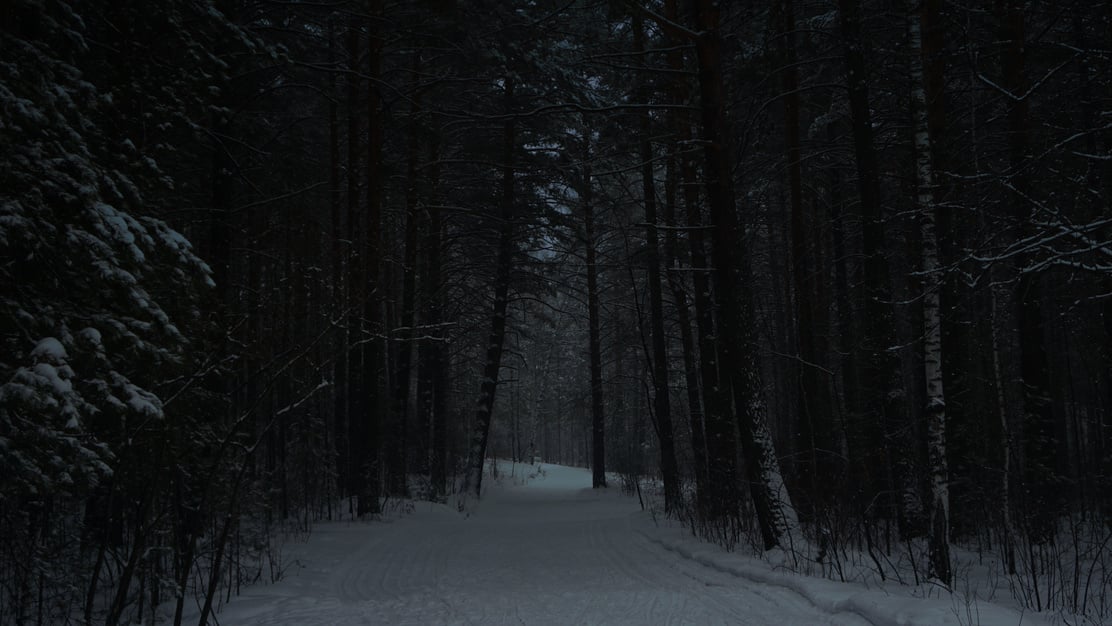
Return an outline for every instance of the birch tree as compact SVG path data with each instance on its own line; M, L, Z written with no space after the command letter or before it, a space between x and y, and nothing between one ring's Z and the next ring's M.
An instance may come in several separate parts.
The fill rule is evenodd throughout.
M924 16L917 8L920 0L907 0L911 88L911 104L913 121L917 192L917 216L921 227L922 270L927 280L923 299L923 347L924 372L927 396L927 442L929 463L931 498L929 513L930 573L949 588L952 582L950 559L949 476L946 446L946 405L943 385L942 322L940 307L940 266L935 214L939 209L935 200L935 178L932 160L932 140L927 118L927 95L923 67L925 62L922 35Z

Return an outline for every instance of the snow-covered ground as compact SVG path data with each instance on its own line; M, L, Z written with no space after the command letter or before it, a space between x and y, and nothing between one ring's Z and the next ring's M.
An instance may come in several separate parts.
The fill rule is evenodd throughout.
M546 464L539 474L535 467L519 465L498 483L489 478L482 502L467 517L446 506L416 502L414 512L389 522L337 522L317 525L307 543L287 545L287 559L295 563L277 584L249 587L216 615L221 625L450 624L660 624L848 625L1043 624L1042 620L988 604L969 606L951 599L919 599L895 590L890 592L773 571L767 562L736 554L696 541L675 526L658 527L634 500L611 490L592 490L590 471Z

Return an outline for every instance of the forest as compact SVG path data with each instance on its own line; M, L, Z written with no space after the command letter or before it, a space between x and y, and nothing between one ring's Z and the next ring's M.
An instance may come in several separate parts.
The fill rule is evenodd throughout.
M0 5L0 624L182 623L194 603L204 625L241 587L274 577L282 537L343 516L370 519L417 499L476 507L489 457L592 467L594 484L636 491L705 540L738 550L790 552L798 568L838 578L857 554L883 578L898 570L950 590L962 585L955 551L990 557L1021 607L1112 621L1112 1L767 0L1 0Z

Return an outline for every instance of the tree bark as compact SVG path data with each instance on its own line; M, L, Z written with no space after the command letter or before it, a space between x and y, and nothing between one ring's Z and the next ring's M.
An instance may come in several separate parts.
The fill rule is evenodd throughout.
M730 148L722 143L731 137L725 110L726 102L722 75L717 3L712 0L692 0L699 36L696 40L702 115L702 136L705 158L704 174L711 221L714 226L713 249L715 292L718 299L719 323L718 360L732 387L748 477L764 545L767 550L781 544L798 525L795 511L784 483L767 423L751 309L742 294L745 283L742 261L735 250L743 239L739 225L732 176Z
M664 330L662 288L660 273L659 245L652 146L650 140L651 126L647 109L643 109L639 115L639 151L641 163L642 197L647 230L646 235L646 257L650 306L650 319L652 339L652 379L654 391L654 407L660 453L660 467L664 490L666 512L673 512L683 505L679 481L678 465L676 460L669 388L669 369L666 338ZM644 28L638 13L634 15L634 52L644 53ZM648 92L646 88L643 92L647 98Z
M444 360L443 342L446 336L442 325L443 319L442 265L443 221L439 200L435 193L439 180L439 147L434 138L429 151L431 166L428 187L433 190L432 201L425 205L426 218L424 235L425 261L421 278L422 298L421 320L428 336L419 343L418 364L418 412L422 438L419 442L425 466L417 469L428 472L431 486L430 496L436 497L445 493L446 477L447 417L446 413L447 375Z
M411 116L407 150L406 205L400 325L401 329L394 339L398 342L396 363L392 380L394 385L393 406L391 412L391 439L387 447L387 490L390 495L403 497L409 494L406 484L407 466L407 449L408 413L411 383L411 371L413 348L411 339L414 335L417 261L418 231L417 159L418 151L417 123L416 118L420 110L418 96L414 94L411 109ZM419 54L414 53L413 74L417 75L420 69Z
M740 496L736 463L737 445L733 424L733 411L727 389L720 383L711 296L711 274L705 249L697 167L693 158L683 153L677 155L685 217L691 266L696 333L693 349L697 347L698 358L697 369L702 397L706 476L704 493L700 498L702 519L712 521L739 514ZM691 145L692 123L686 112L675 114L676 139L679 145ZM671 69L682 70L684 66L683 54L678 47L681 41L674 41L674 50L668 55ZM665 17L679 24L677 0L666 0ZM678 72L674 98L678 105L688 90L686 82Z
M461 493L465 497L480 498L483 470L496 391L499 377L505 332L509 284L511 279L513 252L513 237L516 128L514 118L508 115L503 128L503 153L501 201L498 253L494 286L494 301L485 363L479 398L476 407L465 473ZM514 77L504 78L504 88L507 113L512 113L514 106ZM465 501L460 501L461 508L465 507Z
M861 401L867 448L877 451L864 461L871 466L879 465L894 473L893 484L877 486L874 490L893 494L893 513L899 516L904 534L916 535L922 516L922 505L912 477L902 464L913 458L913 447L905 440L910 431L903 405L905 393L899 380L900 365L897 353L889 348L895 335L890 300L889 274L885 257L885 237L880 192L879 173L874 139L861 26L860 0L838 0L839 13L844 39L854 150L856 158L862 237L865 292L864 312L867 320L862 337L861 382L868 391Z
M592 408L592 463L592 488L602 488L607 486L605 464L605 411L603 393L598 276L595 221L592 200L592 182L590 166L586 165L582 175L581 199L584 215L588 304L589 350ZM584 161L589 163L589 149Z
M346 496L349 486L349 442L346 409L347 330L345 324L337 322L345 316L345 295L344 250L342 244L344 237L342 218L341 162L339 118L339 92L337 77L340 68L335 49L335 17L330 17L328 24L328 57L331 70L329 81L329 152L330 157L329 184L331 255L332 266L330 321L335 324L336 336L333 345L335 355L333 363L333 412L330 438L333 448L336 486L340 497ZM331 518L331 501L327 507Z
M688 406L696 488L697 512L701 518L707 509L708 483L707 450L704 417L700 393L699 374L696 362L694 337L692 331L688 298L685 285L677 271L680 267L677 251L678 246L676 210L678 201L679 171L680 167L678 161L681 157L677 141L681 121L673 114L672 123L674 134L669 143L665 190L664 221L667 227L664 243L664 265L668 284L673 297L677 321L680 331L686 394Z
M1057 456L1058 443L1050 387L1050 368L1045 344L1041 275L1020 270L1022 261L1010 260L1006 271L1014 278L1015 294L1005 298L1004 306L1014 306L1018 316L1018 337L1020 376L1022 381L1023 421L1010 429L1013 443L1026 449L1021 458L1027 511L1032 539L1038 543L1053 539L1057 517L1061 514L1066 494L1058 477ZM1023 4L1014 0L998 0L996 8L1001 25L1001 39L1007 46L1003 64L1003 88L1016 97L1009 99L1007 132L1010 169L1008 176L1010 215L1021 238L1028 229L1029 205L1027 198L1028 181L1026 172L1029 125L1029 105L1026 91L1025 68L1025 20Z
M344 397L347 426L348 466L346 472L349 482L346 489L348 497L361 497L365 480L362 464L367 454L365 442L365 421L362 413L365 371L362 361L363 352L358 346L362 331L361 317L364 282L364 251L358 250L354 243L361 240L359 229L359 183L358 174L360 146L358 57L360 45L358 28L349 23L346 27L347 61L349 72L346 76L347 130L346 196L347 214L345 238L348 246L346 255L346 307L344 311L347 341L343 348L346 353L347 392Z
M929 558L931 575L948 588L952 582L949 546L950 532L949 507L949 475L946 447L946 401L943 383L942 317L940 307L940 293L941 279L935 214L939 211L936 194L932 144L933 140L927 119L928 87L924 77L924 68L927 58L922 39L922 32L938 15L924 10L921 16L916 9L920 0L908 0L909 44L911 55L911 103L914 131L914 144L916 161L917 211L921 229L922 269L926 282L923 297L923 352L926 396L927 441L931 499L929 511ZM931 93L930 98L938 98L941 94Z
M354 347L357 352L361 374L351 396L354 405L349 420L358 424L354 445L360 453L356 457L358 516L380 513L382 490L382 476L381 405L384 399L380 389L380 370L385 353L378 338L383 334L381 259L382 201L381 164L382 160L383 126L378 81L381 70L382 39L377 29L376 16L381 15L381 1L372 0L370 7L371 15L367 59L368 87L366 109L368 124L368 145L366 169L367 200L362 229L354 231L350 240L361 243L363 252L355 262L361 269L359 279L351 281L360 287L359 306L351 309L362 313L362 332ZM352 166L350 175L354 178L358 163Z
M800 138L800 101L795 36L796 27L792 0L780 0L782 62L781 83L784 99L785 148L790 204L791 261L798 355L795 365L799 395L800 444L807 457L801 462L801 483L806 484L810 498L810 516L815 516L824 491L818 482L829 476L829 463L820 463L819 452L831 440L829 403L819 368L820 355L816 345L814 305L816 272L810 261L809 249L813 246L807 237L809 216L805 215L803 192Z

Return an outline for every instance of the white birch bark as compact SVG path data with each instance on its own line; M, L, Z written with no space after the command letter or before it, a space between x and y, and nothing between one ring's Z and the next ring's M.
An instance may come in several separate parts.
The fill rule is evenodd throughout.
M749 409L752 416L752 427L755 446L761 456L758 460L760 476L756 477L768 494L773 524L781 549L791 549L791 542L800 539L798 515L786 486L767 421L767 409L760 394L758 386L751 399L752 403ZM755 377L757 364L751 364L748 376ZM758 385L759 381L751 381L754 386Z
M927 121L927 102L924 79L921 21L916 0L908 0L909 44L911 55L911 102L913 114L917 186L917 206L921 229L923 274L927 277L923 302L924 365L927 400L927 439L931 497L929 543L931 575L947 586L951 583L949 544L949 511L948 470L946 454L946 416L942 364L939 258L935 213L937 209L934 199L934 174L932 163L930 130Z

